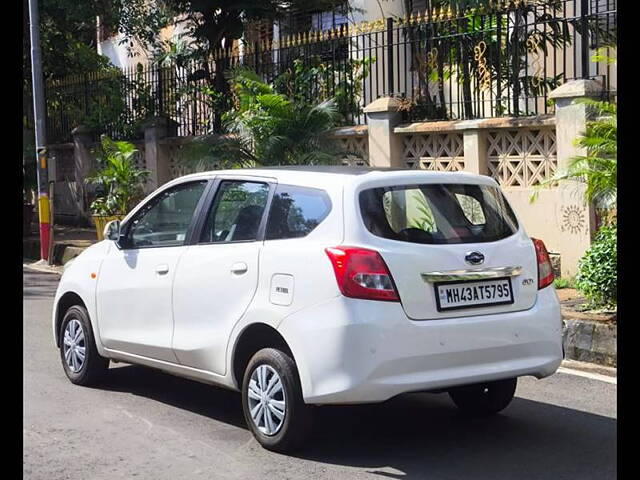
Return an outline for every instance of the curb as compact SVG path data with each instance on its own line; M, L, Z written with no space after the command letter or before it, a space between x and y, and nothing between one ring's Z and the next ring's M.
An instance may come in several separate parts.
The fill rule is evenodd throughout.
M563 342L566 359L574 360L601 365L608 367L617 367L617 324L613 322L607 323L583 319L569 318L563 314Z
M33 263L23 263L23 268L27 269L27 270L36 272L53 274L62 275L64 267L62 266L49 265L45 262L41 261L38 261Z
M62 242L54 242L52 253L52 260L55 265L63 265L83 252L90 244L86 245L82 242L60 241ZM23 258L39 258L40 254L39 247L39 239L23 239Z

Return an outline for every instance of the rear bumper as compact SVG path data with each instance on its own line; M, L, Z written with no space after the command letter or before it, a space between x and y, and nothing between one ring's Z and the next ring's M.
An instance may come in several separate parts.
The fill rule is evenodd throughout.
M539 292L536 304L527 311L439 320L415 321L408 319L399 303L347 299L340 296L287 317L278 329L289 344L298 366L305 402L317 404L336 404L381 402L401 393L445 388L484 381L529 375L541 378L555 373L563 358L560 308L555 291L549 287Z

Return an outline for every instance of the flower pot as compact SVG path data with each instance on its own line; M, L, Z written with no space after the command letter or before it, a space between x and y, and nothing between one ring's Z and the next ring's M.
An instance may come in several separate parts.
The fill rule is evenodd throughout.
M92 215L93 220L96 228L97 237L98 241L104 240L104 229L107 223L113 220L121 220L125 217L121 215Z
M31 233L31 226L33 218L34 209L34 205L25 203L23 205L23 236L29 236Z

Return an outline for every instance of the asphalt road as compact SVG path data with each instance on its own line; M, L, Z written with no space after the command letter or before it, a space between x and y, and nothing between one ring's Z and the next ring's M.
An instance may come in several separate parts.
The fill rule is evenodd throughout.
M520 379L515 401L501 414L493 418L470 420L460 416L446 394L407 394L380 405L319 408L315 431L308 448L294 456L277 455L260 448L244 425L239 394L137 366L113 365L103 386L93 389L74 386L66 379L50 335L50 313L58 275L24 271L24 417L23 471L25 479L204 479L233 478L251 479L274 478L280 480L298 478L358 479L363 478L436 479L612 479L616 477L616 384L560 373L544 380Z

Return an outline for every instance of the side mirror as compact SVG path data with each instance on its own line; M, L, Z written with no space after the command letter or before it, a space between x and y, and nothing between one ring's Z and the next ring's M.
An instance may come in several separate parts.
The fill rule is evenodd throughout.
M114 241L118 241L120 237L120 220L112 220L107 223L104 229L104 238L110 240Z

